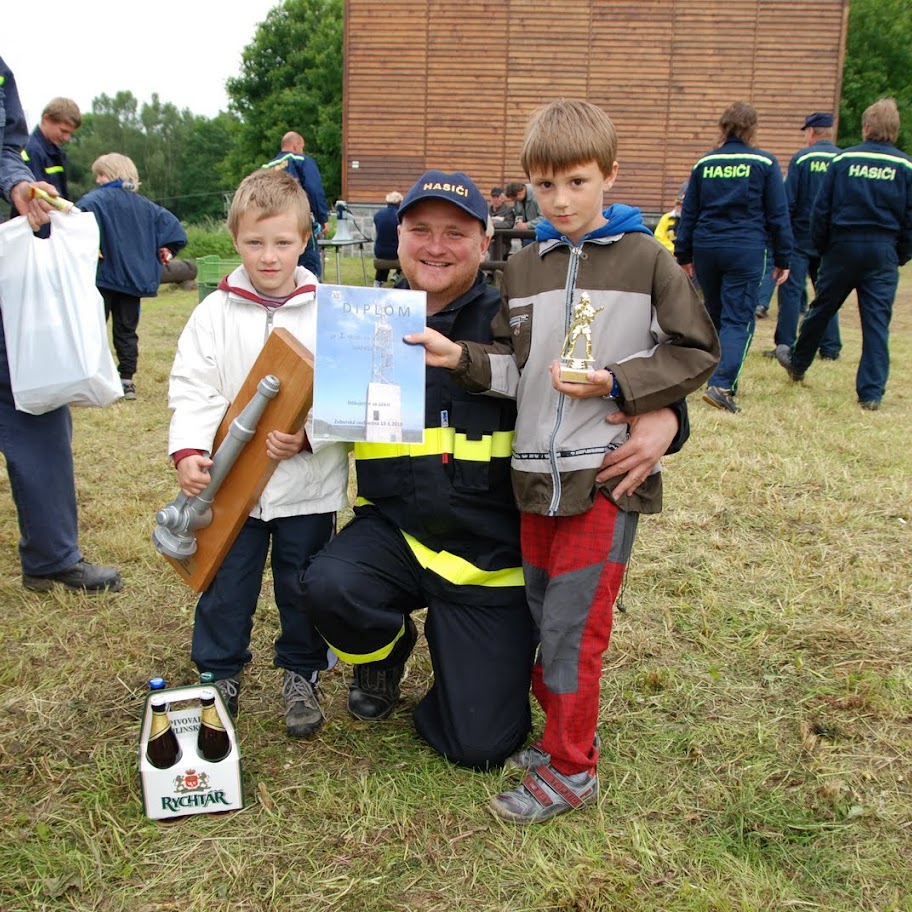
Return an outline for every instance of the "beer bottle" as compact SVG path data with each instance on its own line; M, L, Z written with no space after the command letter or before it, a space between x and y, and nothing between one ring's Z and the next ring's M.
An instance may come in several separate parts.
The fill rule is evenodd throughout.
M215 705L215 695L213 691L207 688L201 692L200 698L201 704L201 717L197 745L200 756L211 762L217 762L225 758L230 751L231 747L229 736L222 722Z
M168 717L166 703L163 697L156 695L150 699L152 711L152 719L147 749L147 758L152 765L160 769L166 769L174 765L180 760L182 752Z

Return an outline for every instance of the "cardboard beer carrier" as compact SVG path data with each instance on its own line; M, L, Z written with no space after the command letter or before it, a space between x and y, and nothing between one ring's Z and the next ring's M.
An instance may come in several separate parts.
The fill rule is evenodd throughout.
M239 746L234 724L217 688L210 685L193 685L152 691L146 696L139 741L139 766L145 815L151 819L161 820L189 815L239 809L244 806L244 800ZM168 705L168 716L181 750L180 758L168 769L159 769L149 761L147 753L153 714L151 700L163 697ZM212 762L202 757L196 748L201 716L200 696L205 689L214 692L216 710L229 738L230 750L222 760Z

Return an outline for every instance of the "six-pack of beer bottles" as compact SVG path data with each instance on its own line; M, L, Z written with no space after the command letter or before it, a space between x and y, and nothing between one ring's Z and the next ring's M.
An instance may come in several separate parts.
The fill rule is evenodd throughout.
M169 718L165 696L156 694L150 698L152 717L146 752L148 761L158 769L167 769L179 762L182 756L182 750ZM200 692L201 716L197 739L197 749L199 756L211 762L222 761L231 752L231 741L215 706L215 692L209 688Z

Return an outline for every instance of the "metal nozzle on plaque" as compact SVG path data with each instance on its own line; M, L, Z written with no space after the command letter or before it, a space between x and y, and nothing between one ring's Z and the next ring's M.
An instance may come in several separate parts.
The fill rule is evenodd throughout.
M225 438L213 458L208 486L197 496L189 497L183 493L156 513L156 529L152 533L153 544L160 553L175 560L183 560L193 555L197 549L196 532L212 523L212 504L219 489L245 446L254 436L259 422L269 402L279 393L280 380L271 373L258 382L257 392L231 424Z

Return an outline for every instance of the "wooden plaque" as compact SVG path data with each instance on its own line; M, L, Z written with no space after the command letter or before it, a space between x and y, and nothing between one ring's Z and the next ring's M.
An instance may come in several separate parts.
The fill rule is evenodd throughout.
M279 392L267 405L253 438L246 444L219 489L212 504L212 524L196 532L197 550L190 558L180 560L165 556L184 581L198 593L207 588L278 464L267 456L265 438L272 429L291 434L303 424L312 406L313 394L313 354L287 330L277 327L270 335L238 394L227 411L215 437L213 452L217 451L232 422L255 395L258 383L270 373L280 380Z

